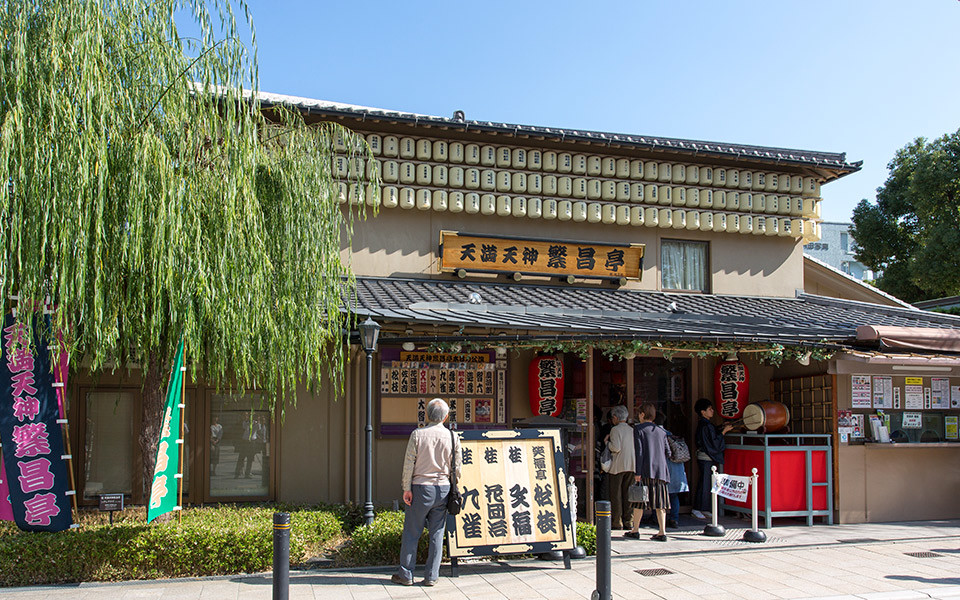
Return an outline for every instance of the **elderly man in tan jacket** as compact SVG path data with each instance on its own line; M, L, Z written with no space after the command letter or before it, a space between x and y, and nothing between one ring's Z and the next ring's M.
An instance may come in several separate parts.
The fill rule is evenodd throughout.
M400 565L397 573L392 576L391 581L401 585L412 585L418 543L426 523L429 536L429 551L424 573L423 586L434 586L438 578L447 513L446 502L450 487L450 473L455 468L458 479L460 475L461 461L459 438L443 425L450 413L446 401L435 397L426 406L427 426L413 431L408 442L402 474L403 501L408 507L405 512L404 525L401 541Z
M632 507L631 503L627 501L629 487L634 482L635 468L634 435L632 426L627 422L628 416L628 409L621 404L610 409L613 426L606 442L612 456L612 462L608 474L610 483L609 488L611 503L611 529L631 529Z

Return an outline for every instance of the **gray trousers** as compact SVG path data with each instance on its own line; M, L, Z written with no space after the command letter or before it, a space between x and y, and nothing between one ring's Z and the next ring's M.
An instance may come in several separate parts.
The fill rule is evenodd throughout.
M447 514L446 507L446 500L449 490L449 485L436 486L428 485L411 485L413 499L411 505L406 507L401 546L398 574L405 579L413 579L418 543L425 525L428 529L429 541L429 550L423 578L430 580L438 579Z

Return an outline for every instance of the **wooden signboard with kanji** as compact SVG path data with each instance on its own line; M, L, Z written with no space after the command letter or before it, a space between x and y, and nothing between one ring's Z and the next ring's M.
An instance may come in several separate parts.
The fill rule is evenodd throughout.
M476 272L500 272L555 276L572 276L586 278L639 280L641 276L644 244L629 244L615 245L591 242L543 240L495 236L482 236L450 231L440 231L440 271L451 272L460 269Z
M575 547L559 430L548 429L461 431L462 473L457 485L463 496L463 508L457 516L448 516L447 532L450 557L457 557L549 552L556 550L570 550Z

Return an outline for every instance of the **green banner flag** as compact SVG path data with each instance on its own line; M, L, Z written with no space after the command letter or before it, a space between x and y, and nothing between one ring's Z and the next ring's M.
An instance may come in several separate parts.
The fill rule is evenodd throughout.
M183 380L183 359L184 345L181 341L169 382L158 447L153 481L148 506L148 522L177 508L179 463L179 446L177 442L180 435L180 427Z

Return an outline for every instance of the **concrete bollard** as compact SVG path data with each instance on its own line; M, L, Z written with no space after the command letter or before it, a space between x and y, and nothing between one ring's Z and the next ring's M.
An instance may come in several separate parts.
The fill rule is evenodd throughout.
M290 513L274 513L273 548L273 600L289 600L289 562L290 540Z
M611 600L612 596L611 584L612 580L611 569L611 505L609 501L596 501L595 506L597 533L596 542L597 546L596 567L596 581L597 587L592 596L592 600Z

